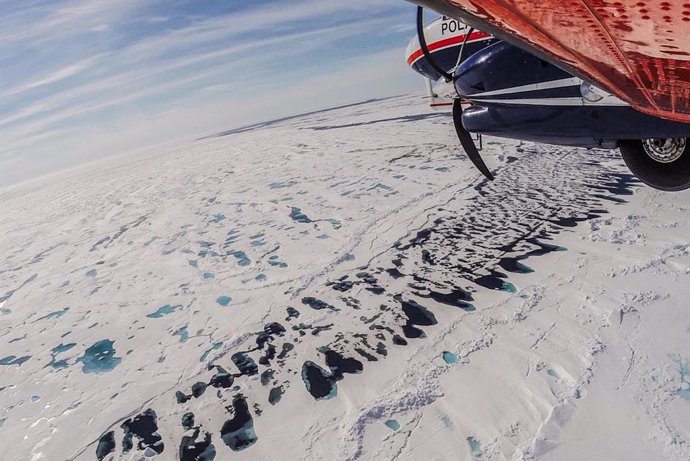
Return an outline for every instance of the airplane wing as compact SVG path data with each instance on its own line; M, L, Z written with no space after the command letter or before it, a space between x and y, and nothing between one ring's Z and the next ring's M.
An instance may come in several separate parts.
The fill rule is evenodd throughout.
M575 75L591 82L617 96L641 112L671 120L690 123L690 0L414 0L408 0L461 21L529 51Z

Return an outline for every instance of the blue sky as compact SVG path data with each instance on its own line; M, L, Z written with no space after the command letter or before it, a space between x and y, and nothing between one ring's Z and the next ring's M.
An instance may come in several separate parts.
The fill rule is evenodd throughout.
M424 86L404 64L404 48L414 32L414 5L398 0L0 0L0 187L105 156L179 138L203 135L248 123L374 97L421 91Z

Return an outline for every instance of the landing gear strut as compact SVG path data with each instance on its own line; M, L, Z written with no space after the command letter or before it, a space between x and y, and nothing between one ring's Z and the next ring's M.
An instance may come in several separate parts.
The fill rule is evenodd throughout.
M453 106L453 120L457 135L463 148L474 165L487 179L491 180L495 179L483 160L475 144L471 134L465 129L462 123L462 108L460 99L455 99Z
M619 146L624 161L633 174L638 177L641 181L654 188L665 191L679 191L690 188L690 144L686 138L668 138L662 139L628 140L620 142Z

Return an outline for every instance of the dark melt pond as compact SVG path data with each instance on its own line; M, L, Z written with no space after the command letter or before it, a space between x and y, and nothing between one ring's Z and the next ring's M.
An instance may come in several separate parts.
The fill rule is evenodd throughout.
M389 428L394 431L398 431L400 429L400 425L398 421L394 419L390 419L385 422L385 425Z
M152 313L146 315L147 318L160 318L173 312L182 307L181 305L177 305L173 306L169 304L162 306L159 309Z
M77 360L83 363L82 370L85 374L94 373L103 373L112 371L115 367L121 363L122 358L115 356L115 351L113 347L114 341L105 339L98 342L86 349L84 355Z
M444 351L442 354L442 357L446 364L456 364L458 360L458 359L457 355L453 353L448 351Z
M233 451L241 451L256 443L257 437L254 430L253 421L246 399L241 395L237 395L233 398L232 407L233 417L229 420L225 422L221 429L221 437L224 443Z
M57 369L66 368L68 365L67 361L63 359L61 360L57 360L57 355L68 351L74 347L77 343L72 343L64 344L62 343L52 349L51 350L51 361L48 365Z
M326 364L328 371L311 361L304 362L302 369L302 379L308 392L317 400L323 400L332 398L337 395L337 382L344 379L344 373L353 374L357 374L361 373L363 369L363 365L359 360L344 356L336 351L323 346L318 351L324 355Z
M18 365L20 366L31 358L31 356L27 356L17 357L13 355L11 355L0 359L0 365L6 366L13 365Z
M228 296L222 295L224 296L219 296L216 300L216 302L220 305L224 307L226 307L231 303L232 299L230 296Z

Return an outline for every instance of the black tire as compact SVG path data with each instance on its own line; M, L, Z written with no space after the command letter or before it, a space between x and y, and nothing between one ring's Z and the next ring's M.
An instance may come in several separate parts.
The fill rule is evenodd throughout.
M620 141L619 146L624 162L630 170L636 177L649 186L659 190L673 192L684 190L690 188L690 139L688 139L684 150L679 158L669 163L663 163L656 160L649 156L640 140L630 140Z

